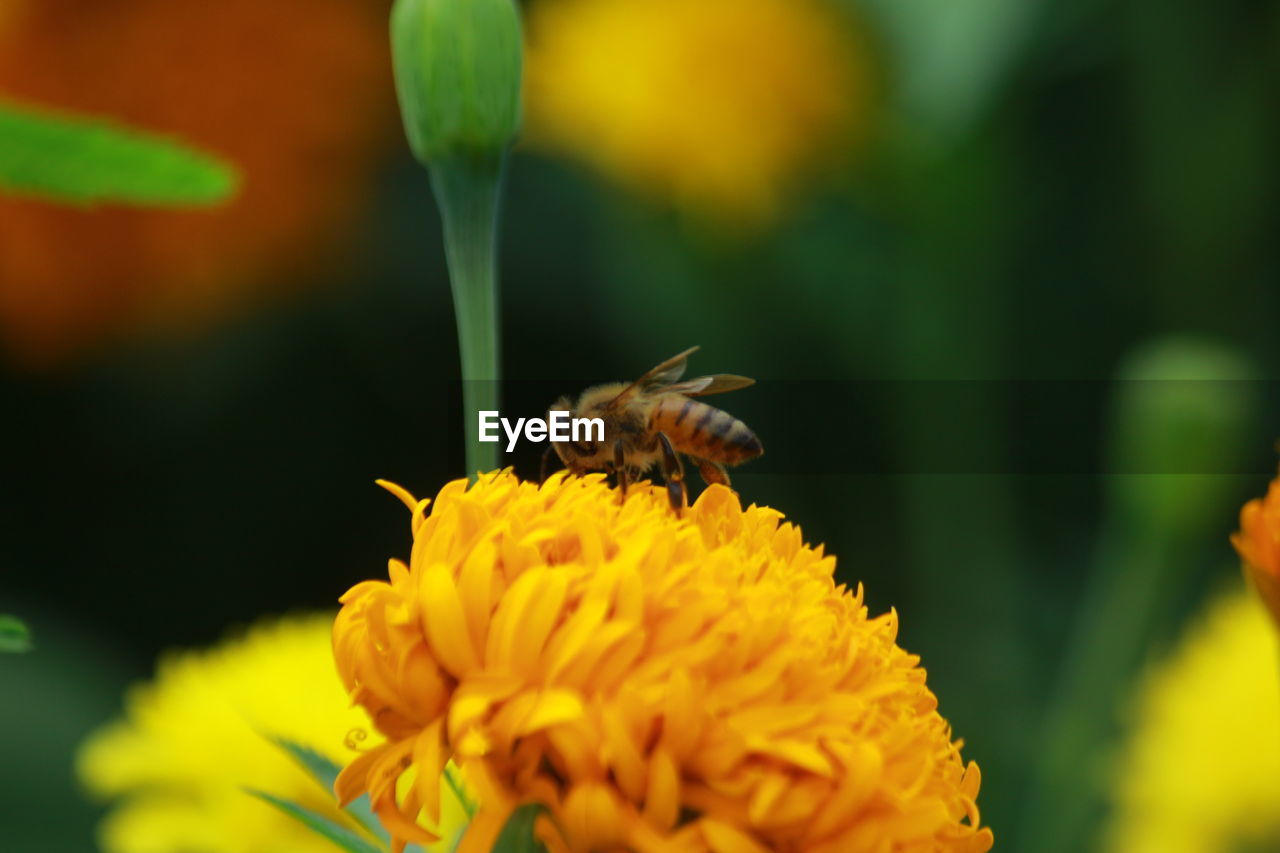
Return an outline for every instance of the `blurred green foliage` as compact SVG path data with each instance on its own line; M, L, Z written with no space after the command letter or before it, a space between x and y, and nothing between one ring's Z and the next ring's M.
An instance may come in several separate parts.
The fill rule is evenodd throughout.
M536 820L544 811L542 807L526 804L516 809L499 835L493 847L493 853L545 853L546 847L537 840L534 831Z
M373 843L355 832L340 825L331 820L292 801L261 791L249 789L248 793L259 798L284 813L294 818L321 837L331 842L336 849L350 853L383 853L385 848Z
M1107 451L1115 474L1107 478L1103 526L1056 682L1041 740L1031 761L1033 784L1021 827L1023 838L1038 837L1038 850L1066 852L1089 848L1102 815L1110 781L1105 770L1115 749L1126 692L1148 656L1171 632L1170 616L1187 596L1188 581L1205 567L1200 545L1221 534L1219 510L1230 505L1239 483L1221 472L1239 471L1256 429L1263 387L1249 361L1229 348L1192 339L1170 338L1146 344L1123 361L1113 398Z
M0 103L0 191L6 194L50 199L82 205L108 203L162 206L207 205L227 200L237 188L236 169L209 155L185 147L172 140L126 128L105 119L74 116Z
M1252 2L1019 4L993 0L970 6L878 2L866 13L883 44L894 104L875 145L840 178L814 189L772 232L734 236L678 218L596 182L578 167L517 152L511 163L502 242L506 408L524 417L592 381L627 378L688 345L702 344L694 369L755 375L761 384L724 402L761 435L768 456L734 473L743 499L778 507L838 556L840 579L865 584L872 611L898 608L903 646L922 656L943 711L984 771L980 804L1002 850L1047 850L1033 787L1048 730L1081 730L1094 745L1114 740L1135 668L1154 656L1232 560L1226 540L1239 505L1269 478L1280 411L1274 381L1280 369L1280 180L1280 7ZM28 698L0 724L0 753L37 768L17 823L0 816L0 850L86 850L89 820L60 757L165 647L206 644L260 613L323 605L409 547L404 514L371 483L385 475L424 495L463 472L458 356L446 272L427 180L407 154L387 170L360 255L301 299L190 342L134 342L64 375L0 375L6 452L0 459L0 566L0 602L36 602L76 628L55 654L39 621L40 651L0 661L1 682ZM1081 806L1069 849L1091 849L1092 827L1105 809L1106 781L1090 753L1060 781ZM1072 677L1075 659L1118 649L1106 678ZM535 477L539 447L522 447L510 462ZM1145 381L1154 365L1186 389ZM797 420L815 425L809 441L789 440ZM30 823L57 821L51 835L21 834ZM95 663L102 654L125 661L112 670Z
M36 853L80 853L94 848L94 828L102 809L87 800L75 780L72 757L79 741L116 711L120 704L122 686L139 671L130 669L113 647L110 632L83 628L61 603L53 599L45 608L30 601L19 604L39 643L28 654L0 656L0 681L7 701L0 702L0 749L12 776L0 786L0 849ZM6 600L12 587L8 574L4 582Z
M31 641L30 632L26 625L15 617L0 614L0 652L15 653L31 651Z
M272 737L272 741L289 755L317 784L321 789L333 795L336 781L342 768L334 764L326 757L305 746L282 739ZM370 845L363 837L355 840L376 851L386 850L389 845L389 837L374 814L367 793L346 806L345 810L365 833L378 841L378 845ZM324 835L334 834L345 840L350 832L321 815L315 813L296 803L282 799L260 791L254 791L255 795L260 796Z

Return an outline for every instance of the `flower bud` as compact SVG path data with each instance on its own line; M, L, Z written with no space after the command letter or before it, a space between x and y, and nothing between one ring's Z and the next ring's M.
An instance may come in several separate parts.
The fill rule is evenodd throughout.
M1251 500L1242 509L1240 516L1240 530L1230 538L1241 559L1245 577L1280 627L1280 525L1280 477L1271 484L1265 497Z
M1212 530L1222 506L1230 504L1233 484L1226 475L1241 471L1258 409L1256 369L1240 352L1214 342L1184 337L1168 337L1152 341L1131 353L1122 366L1113 407L1110 454L1113 470L1125 476L1111 478L1112 496L1124 517L1150 531L1161 529L1193 541Z
M520 120L522 49L519 13L513 0L396 0L392 13L391 34L396 84L407 135L415 155L424 163L459 154L500 154L516 135Z

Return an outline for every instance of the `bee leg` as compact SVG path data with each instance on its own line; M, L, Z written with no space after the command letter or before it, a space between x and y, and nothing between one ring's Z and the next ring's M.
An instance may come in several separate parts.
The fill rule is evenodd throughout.
M717 484L730 487L730 478L724 466L711 460L692 457L696 463L701 477L707 485Z
M540 482L545 482L552 472L550 466L550 464L555 456L554 446L549 445L542 455L540 469Z
M616 474L618 487L620 492L620 499L624 502L629 483L628 470L626 463L623 443L620 439L614 442L614 459L613 463Z
M673 509L678 515L685 504L686 494L683 465L678 455L675 451L669 439L664 432L658 432L657 436L662 450L662 463L669 499Z

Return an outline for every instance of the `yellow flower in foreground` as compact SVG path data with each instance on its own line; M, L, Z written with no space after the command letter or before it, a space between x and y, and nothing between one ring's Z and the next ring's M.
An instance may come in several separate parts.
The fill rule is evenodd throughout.
M574 155L631 187L728 220L759 220L773 213L792 184L837 153L848 149L868 119L871 87L867 47L854 37L849 22L825 0L539 0L529 5L526 69L526 134L532 143Z
M1230 853L1246 849L1275 849L1280 846L1280 661L1273 629L1258 601L1242 590L1217 600L1169 659L1153 672L1142 692L1134 734L1118 769L1118 810L1109 834L1107 849L1122 853Z
M1246 576L1262 598L1275 620L1280 624L1280 477L1270 484L1265 498L1251 500L1242 508L1240 520L1241 530L1232 536L1232 542L1243 561Z
M334 846L291 818L245 792L246 786L281 796L333 817L340 817L331 795L266 738L274 735L308 747L341 765L351 757L343 742L353 729L368 728L368 716L351 707L333 670L330 637L333 619L328 614L261 623L246 635L212 650L175 654L161 661L156 682L135 688L128 698L126 716L93 734L80 750L78 771L83 781L95 794L122 798L101 829L102 847L110 853L332 853ZM458 804L450 799L450 832L456 833L462 821Z
M434 819L443 762L454 757L478 795L479 811L460 850L486 852L514 806L537 801L550 809L539 830L553 851L831 851L986 851L992 844L991 830L979 827L977 766L964 764L916 658L895 645L896 614L869 619L863 600L833 582L834 559L803 543L801 531L770 508L742 508L733 492L713 485L678 519L661 488L633 485L624 504L601 476L553 477L540 487L504 471L446 485L431 506L389 485L411 507L414 544L409 564L391 561L390 582L366 581L348 591L333 630L339 670L354 700L366 709L388 741L346 767L336 787L344 800L368 791L387 828L402 841L430 839L417 821Z

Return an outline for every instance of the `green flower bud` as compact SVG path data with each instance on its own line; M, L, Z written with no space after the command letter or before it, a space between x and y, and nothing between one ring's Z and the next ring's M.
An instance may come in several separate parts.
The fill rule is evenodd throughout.
M392 51L398 96L410 144L417 158L426 163L457 155L501 153L512 142L520 123L522 44L519 13L513 0L395 0L391 22Z
M1236 484L1228 475L1242 471L1244 449L1255 446L1251 433L1259 410L1257 371L1245 356L1228 346L1192 338L1170 337L1152 341L1129 355L1119 372L1118 392L1113 403L1110 455L1115 469L1127 475L1112 479L1112 496L1118 509L1133 522L1145 521L1149 529L1164 530L1194 539L1221 522L1222 507L1231 505Z

